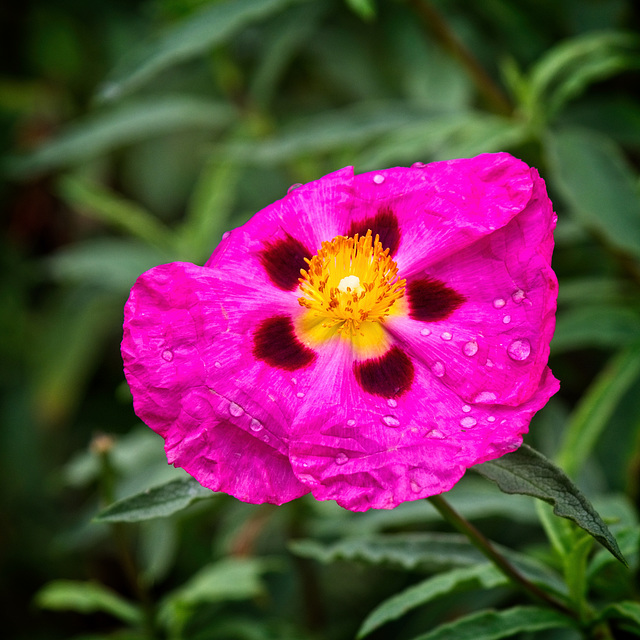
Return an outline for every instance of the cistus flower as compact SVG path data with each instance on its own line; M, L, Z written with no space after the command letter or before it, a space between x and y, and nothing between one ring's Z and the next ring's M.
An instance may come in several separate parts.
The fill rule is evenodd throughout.
M122 352L136 414L164 439L169 462L183 468L205 486L253 503L284 503L310 492L319 500L334 500L347 509L388 508L449 490L471 466L513 451L520 445L532 417L559 388L546 363L555 323L557 280L550 266L556 215L537 171L506 153L354 175L350 167L294 189L225 236L206 264L173 263L155 267L138 278L126 306Z

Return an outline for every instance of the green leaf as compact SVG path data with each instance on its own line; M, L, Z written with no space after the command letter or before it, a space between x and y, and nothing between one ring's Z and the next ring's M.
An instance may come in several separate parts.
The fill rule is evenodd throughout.
M424 605L445 594L474 589L489 589L507 584L509 580L493 566L487 563L466 568L455 569L429 578L395 595L382 603L371 612L362 624L357 634L357 638L363 638L385 624L401 617L413 609Z
M468 640L496 640L514 635L518 633L541 631L549 629L574 627L573 620L553 610L530 606L521 606L498 612L490 610L478 612L441 626L427 633L414 638L414 640Z
M568 311L559 311L552 346L552 351L554 355L571 350L595 347L618 348L623 345L637 341L640 337L640 315L634 310L626 306L601 304L600 306L577 306Z
M138 47L116 67L99 90L99 98L106 101L116 99L138 87L160 72L172 66L205 53L228 39L245 26L265 18L292 3L292 0L224 0L206 6L156 37Z
M591 504L562 470L541 454L524 443L518 450L497 459L472 467L476 471L497 484L502 491L509 494L521 494L533 496L551 504L556 515L569 519L583 529L597 540L625 565L626 563L611 532Z
M610 605L605 608L601 614L601 618L623 618L632 622L636 628L640 631L640 603L633 601L623 601Z
M112 615L129 624L136 625L142 623L142 613L137 607L103 585L93 582L86 582L66 580L56 580L45 585L35 596L35 602L40 608L55 610L69 610L86 614L100 611Z
M215 495L211 490L203 487L193 478L173 480L160 486L149 489L143 492L115 502L104 509L94 518L94 522L136 522L161 517L166 517L187 507L198 499L210 498Z
M587 130L566 128L549 135L546 140L546 146L550 168L549 174L579 222L602 238L608 245L640 257L640 200L638 196L637 177L617 145L604 135Z
M557 459L559 464L572 476L578 473L597 442L622 397L637 380L640 374L640 343L636 343L622 351L612 358L598 375L581 399L571 416Z
M324 544L314 540L298 540L290 543L290 550L297 555L312 558L324 563L339 561L356 561L371 565L382 565L414 571L442 571L457 567L468 567L486 563L486 557L473 546L465 536L453 534L433 533L404 533L342 539L337 542ZM529 557L496 544L496 548L530 580L560 594L566 591L561 581L544 565Z
M230 124L236 115L233 108L222 103L187 96L158 96L136 100L93 115L69 127L58 136L29 155L9 159L7 166L9 173L17 177L28 176L83 163L89 159L103 155L114 149L173 131L193 129L218 130Z
M58 188L62 197L71 207L76 209L88 216L116 227L140 239L162 251L170 251L172 247L172 232L150 213L137 204L129 201L103 186L77 176L69 175L61 179L58 183Z
M529 73L528 97L525 106L532 114L544 114L547 119L555 115L566 102L580 94L589 84L625 70L636 68L640 65L640 56L638 52L639 39L636 35L622 32L597 32L582 35L563 42L549 50L535 65Z
M346 0L346 3L349 8L363 19L367 21L373 20L376 16L377 11L376 6L373 0Z

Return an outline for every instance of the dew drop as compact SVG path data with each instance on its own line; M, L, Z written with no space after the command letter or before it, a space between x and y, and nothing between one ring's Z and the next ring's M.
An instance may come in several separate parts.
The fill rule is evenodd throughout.
M231 234L231 231L225 231L222 235L222 240L226 240Z
M431 334L431 330L430 329L425 327L426 328L421 329L420 334L423 336L428 336Z
M266 443L268 443L270 440L270 438L266 433L263 437L263 441Z
M348 419L346 424L348 425L346 426L352 427L356 425L356 420L352 419Z
M336 455L335 460L336 464L340 465L344 465L348 460L348 456L345 453L341 452Z
M398 405L397 401L395 399L391 398L387 400L387 405L391 408L396 408Z
M400 422L397 417L396 417L392 415L386 415L382 417L382 421L386 426L393 427L398 427L400 424Z
M262 423L258 420L254 418L252 418L250 424L250 429L255 432L261 431L262 427Z
M217 368L221 368L222 366L220 362L216 361L214 364L215 367Z
M504 299L500 298L496 298L495 300L494 298L493 304L494 308L499 309L505 306L506 302Z
M475 341L468 341L463 347L463 352L465 356L472 357L477 353L478 349L478 343Z
M446 439L446 435L438 429L434 429L428 433L428 437L436 439L442 440Z
M380 174L376 174L373 178L374 183L378 184L378 185L383 183L385 179L385 177L384 176Z
M436 361L431 367L431 371L436 377L440 377L444 376L446 370L444 364L440 361Z
M239 405L234 402L230 402L229 407L229 412L232 416L237 417L241 417L244 413L244 409Z
M505 315L503 318L503 323L505 324L509 324L511 321L511 316L509 315Z
M162 357L164 361L171 362L173 359L173 353L171 350L167 349L162 352Z
M295 190L299 187L302 186L302 183L294 183L288 188L287 192L288 194Z
M512 299L514 303L519 304L526 298L526 294L525 293L522 289L517 289L512 295Z
M476 419L470 416L466 416L460 420L460 425L465 428L470 428L474 427L477 423Z
M496 419L495 416L488 416L487 419L487 421L491 423L495 422Z
M423 168L427 165L423 162L417 161L418 162L414 162L411 166L413 168Z
M522 338L524 339L517 339L511 342L511 343L507 349L507 352L510 358L516 361L522 361L526 360L529 356L531 352L531 346L529 340Z
M471 407L469 405L465 405L462 407L462 411L465 413L469 413L471 411Z
M449 332L443 332L441 335L442 340L449 341L452 339L452 334Z
M297 380L294 376L293 378L292 376L291 381L293 385L297 385Z
M485 365L490 368L494 366L494 363L489 359L487 359Z
M491 403L496 401L497 397L495 393L488 391L483 391L478 393L474 399L474 402L479 403Z
M410 487L412 492L416 493L420 492L422 488L416 481L412 479L410 482Z
M305 395L303 391L302 393L301 391L296 394L297 398L304 398Z

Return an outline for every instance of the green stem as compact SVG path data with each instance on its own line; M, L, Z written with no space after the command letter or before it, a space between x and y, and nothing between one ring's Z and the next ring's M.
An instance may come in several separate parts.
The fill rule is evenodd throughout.
M497 114L510 115L513 110L511 103L501 89L493 80L471 52L458 38L438 11L426 0L408 0L424 24L440 42L462 65L480 93Z
M578 620L578 614L569 608L562 602L530 581L503 556L499 553L490 541L468 521L451 507L449 503L440 495L427 498L448 523L467 537L474 546L482 553L511 581L525 590L536 599L544 602L560 612Z

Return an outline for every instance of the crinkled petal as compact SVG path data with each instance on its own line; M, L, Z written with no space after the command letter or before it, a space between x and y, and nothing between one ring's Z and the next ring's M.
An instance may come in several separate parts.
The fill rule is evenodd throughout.
M401 232L400 244L395 258L402 276L407 277L433 263L445 259L478 239L502 227L524 208L530 200L533 184L529 166L506 153L481 154L474 158L437 162L409 169L401 167L357 175L354 184L355 198L352 213L353 219L367 218L380 209L393 212L398 221Z
M183 263L174 263L154 268L140 277L134 286L126 307L122 350L127 380L133 392L135 413L149 426L164 437L169 461L185 469L204 485L255 503L266 501L279 504L309 492L296 478L288 461L288 425L292 418L286 406L284 389L274 384L270 369L253 357L247 337L253 315L260 316L260 309L289 309L288 295L271 288L257 291L217 277L213 270Z

